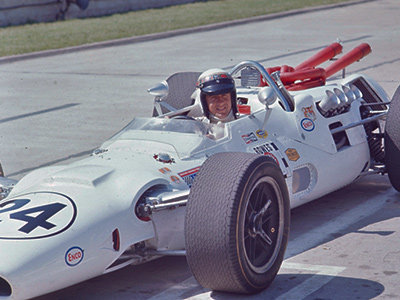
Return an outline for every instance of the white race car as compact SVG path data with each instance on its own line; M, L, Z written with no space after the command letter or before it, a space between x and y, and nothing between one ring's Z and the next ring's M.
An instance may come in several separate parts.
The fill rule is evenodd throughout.
M200 284L212 290L251 294L262 291L273 281L283 260L289 233L290 209L318 198L349 184L361 176L376 173L387 174L394 188L400 191L400 88L396 92L392 101L378 83L369 77L358 74L332 80L327 79L370 52L369 44L363 44L337 59L324 69L316 66L331 59L343 49L335 42L295 68L286 66L266 68L254 61L239 62L230 72L236 83L240 116L236 120L220 125L222 134L218 137L210 135L210 124L199 120L202 112L195 86L199 72L177 73L149 91L155 96L154 116L150 118L136 118L121 131L94 151L92 155L69 165L47 167L32 172L19 181L0 177L0 299L25 299L48 293L133 264L138 264L166 255L186 255L190 269Z

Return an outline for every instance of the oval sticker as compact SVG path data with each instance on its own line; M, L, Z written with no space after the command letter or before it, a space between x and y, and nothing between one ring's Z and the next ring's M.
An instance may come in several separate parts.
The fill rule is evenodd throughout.
M259 130L256 131L257 138L258 137L262 139L264 139L268 137L268 132L267 132L264 130L259 129Z
M53 192L39 192L35 193L30 193L11 199L0 204L0 239L38 239L56 235L68 229L74 223L77 213L77 209L73 200L65 195Z
M314 123L311 119L307 118L305 118L301 120L301 126L304 130L309 131L313 131L315 127Z
M66 264L70 266L75 266L79 264L83 259L84 255L84 251L79 247L76 246L71 248L66 252L65 259Z

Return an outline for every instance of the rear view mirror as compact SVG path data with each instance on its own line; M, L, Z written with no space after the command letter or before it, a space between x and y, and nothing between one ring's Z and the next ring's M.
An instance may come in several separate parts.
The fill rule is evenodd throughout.
M169 91L169 87L167 82L165 81L160 82L160 83L153 87L148 89L148 93L160 99L165 97L168 95Z
M263 87L258 93L258 98L261 103L267 106L274 104L277 99L277 95L276 93L271 87L267 86L268 87Z

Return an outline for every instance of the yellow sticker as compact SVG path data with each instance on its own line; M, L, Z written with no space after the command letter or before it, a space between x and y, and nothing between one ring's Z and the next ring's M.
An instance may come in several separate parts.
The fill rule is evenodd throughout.
M268 137L268 133L265 131L260 129L256 131L256 134L258 138L264 139Z
M297 161L300 157L300 156L297 151L297 150L292 148L288 148L285 152L285 153L290 161Z

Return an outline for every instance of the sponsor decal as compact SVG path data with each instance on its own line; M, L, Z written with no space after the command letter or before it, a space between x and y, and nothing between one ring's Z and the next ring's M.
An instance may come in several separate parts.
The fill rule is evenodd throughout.
M266 153L274 151L273 147L268 143L264 143L266 144L263 144L259 146L253 148L253 151L258 154L264 155Z
M306 118L310 119L314 121L315 121L317 117L314 111L313 105L312 105L308 107L303 107L302 110L305 117Z
M270 152L274 151L274 149L271 144L267 143L264 144L253 148L253 151L257 154L268 156L274 159L279 166L279 162L278 160L273 153Z
M178 174L186 183L190 188L193 183L198 171L200 168L200 166L189 170L178 173Z
M174 176L170 176L171 181L175 183L180 183L180 180L177 176L173 175Z
M11 199L0 204L0 239L16 240L25 239L36 239L45 238L59 234L68 229L75 221L77 213L77 207L72 199L62 194L53 192L37 192L35 193L30 193Z
M65 257L65 261L67 265L72 267L77 265L82 261L84 256L84 251L79 247L76 246L72 247L66 252Z
M171 170L169 168L165 167L158 170L160 171L160 172L164 174L171 173Z
M256 134L258 138L264 139L268 137L268 133L265 131L260 129L256 131Z
M313 121L314 120L312 120L308 118L305 118L301 120L301 127L306 131L313 131L315 127L315 125Z
M285 150L285 153L290 161L297 161L300 157L300 156L297 151L296 149L292 148L287 148L289 149Z
M243 135L242 136L242 137L246 144L250 144L250 143L258 141L257 137L256 136L252 131L251 133L250 133Z

